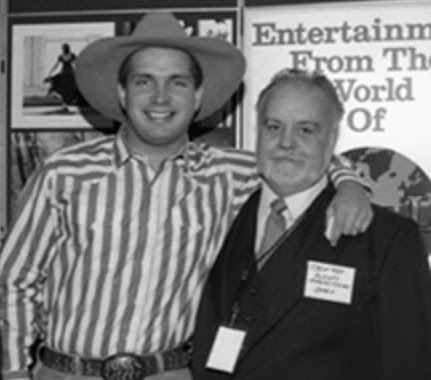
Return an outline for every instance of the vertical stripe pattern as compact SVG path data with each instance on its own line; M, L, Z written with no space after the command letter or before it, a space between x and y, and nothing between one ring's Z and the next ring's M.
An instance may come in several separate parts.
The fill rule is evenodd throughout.
M62 352L90 357L103 357L125 351L143 354L172 348L182 343L191 335L202 286L238 205L256 188L258 181L253 157L250 153L198 147L190 142L184 155L166 161L156 176L149 176L145 163L129 154L119 133L117 137L106 137L65 149L49 158L28 184L21 200L23 205L0 256L1 304L1 319L8 322L2 328L4 367L10 371L23 371L27 359L23 348L35 339L35 321L44 333L47 345Z

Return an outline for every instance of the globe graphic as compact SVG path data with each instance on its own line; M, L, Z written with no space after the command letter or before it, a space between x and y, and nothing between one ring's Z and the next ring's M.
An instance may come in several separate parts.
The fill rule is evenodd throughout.
M361 176L367 181L372 191L372 202L413 219L418 223L428 255L428 258L431 264L431 182L426 173L422 170L413 162L401 154L390 149L366 148L357 148L344 152L343 155L349 158L352 162L356 164L361 171Z

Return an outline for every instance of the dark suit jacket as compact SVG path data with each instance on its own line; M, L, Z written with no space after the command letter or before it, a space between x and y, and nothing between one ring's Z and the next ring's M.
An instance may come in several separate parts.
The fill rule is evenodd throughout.
M255 193L242 209L232 227L205 288L198 316L194 339L193 375L195 380L236 379L339 380L414 380L431 380L431 277L426 260L426 255L416 223L379 207L374 207L375 217L367 232L354 237L342 237L336 247L331 247L324 236L325 211L335 191L329 186L310 206L301 222L271 257L259 273L253 269L256 214L260 193ZM337 264L356 268L352 300L351 305L303 297L307 260ZM230 322L233 302L239 299L241 307L236 325L247 329L247 336L233 375L204 368L218 326Z

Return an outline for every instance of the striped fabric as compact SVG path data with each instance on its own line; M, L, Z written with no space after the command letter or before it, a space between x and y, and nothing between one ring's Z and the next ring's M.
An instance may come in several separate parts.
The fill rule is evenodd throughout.
M52 156L27 184L19 202L22 206L0 256L0 316L2 320L3 368L5 377L23 375L29 359L27 349L37 335L42 335L48 346L61 352L89 357L103 357L120 352L148 353L173 348L191 336L202 286L234 215L259 182L252 153L229 149L203 148L189 142L184 153L165 162L158 173L151 175L144 161L129 153L120 132L116 137L104 137L68 148Z

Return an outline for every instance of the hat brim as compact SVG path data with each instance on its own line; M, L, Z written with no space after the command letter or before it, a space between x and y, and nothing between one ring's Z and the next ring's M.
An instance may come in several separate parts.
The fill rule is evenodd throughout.
M148 38L128 36L100 39L83 50L78 57L75 71L77 84L82 94L92 106L103 115L112 119L122 122L125 118L120 106L117 95L118 73L121 65L125 58L134 51L148 46L172 48L183 50L194 56L200 64L203 75L203 94L202 103L194 120L200 120L212 114L224 105L234 93L238 87L243 77L245 69L245 60L241 52L233 45L219 39L198 37L158 38Z

